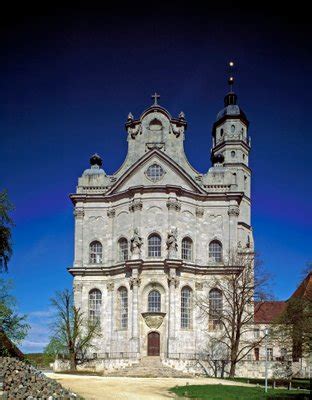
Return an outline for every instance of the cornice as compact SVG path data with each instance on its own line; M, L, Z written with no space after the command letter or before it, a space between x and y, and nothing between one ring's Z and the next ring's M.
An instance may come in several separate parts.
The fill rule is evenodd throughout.
M244 192L212 192L203 194L201 193L196 193L187 190L179 186L170 185L160 186L156 186L135 186L122 192L117 193L109 195L101 194L70 194L70 199L74 205L78 202L86 203L87 202L93 202L110 203L116 201L120 199L131 199L135 194L154 193L163 193L168 194L175 193L179 197L183 196L189 198L199 201L210 201L221 200L225 201L234 200L240 202L244 195Z

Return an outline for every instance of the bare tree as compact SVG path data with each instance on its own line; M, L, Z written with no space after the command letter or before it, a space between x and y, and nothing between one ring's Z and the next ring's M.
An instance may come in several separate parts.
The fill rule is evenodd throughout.
M93 342L94 339L100 336L100 326L98 318L91 320L84 316L83 312L78 308L74 306L72 293L67 290L61 292L57 292L55 297L51 299L51 303L56 311L56 319L53 325L53 329L54 331L51 340L54 340L63 351L65 355L69 357L71 370L76 370L78 360L82 360L85 359L87 352L94 347Z
M243 359L255 348L259 346L263 339L261 335L256 339L253 334L254 328L253 324L254 320L254 307L255 301L259 302L258 307L260 307L262 301L266 298L267 288L269 277L263 270L261 265L254 253L249 248L243 249L239 248L229 254L224 263L224 270L218 275L214 277L211 284L214 289L209 292L209 294L197 298L196 302L200 309L204 318L208 321L208 340L213 340L217 339L227 350L230 364L230 369L229 373L230 377L234 377L237 363Z

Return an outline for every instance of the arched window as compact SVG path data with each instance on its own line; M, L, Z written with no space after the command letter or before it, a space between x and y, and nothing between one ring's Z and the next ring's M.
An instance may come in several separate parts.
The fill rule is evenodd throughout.
M92 321L100 321L101 310L102 300L102 294L100 290L98 289L91 289L89 293L89 319Z
M102 244L98 241L93 241L90 245L90 263L93 264L98 264L102 263Z
M127 329L128 323L128 292L126 288L121 286L118 290L119 304L119 325L121 329Z
M161 310L161 296L160 292L156 290L152 290L148 295L148 311L151 312L160 312Z
M222 245L219 241L215 240L214 240L210 242L209 247L209 260L211 261L218 262L222 262Z
M220 319L222 314L223 306L222 294L220 290L215 288L210 290L209 295L209 325L211 329L216 329L221 326L220 325Z
M192 296L192 292L190 288L188 287L183 287L181 291L181 328L187 329L191 327L191 320Z
M118 242L119 256L119 261L124 261L128 260L128 242L126 238L120 238Z
M181 255L182 259L186 260L191 261L193 257L193 241L188 237L184 238L183 237L181 249L182 254Z
M232 174L233 178L233 182L236 186L237 182L237 174L235 173Z
M148 256L151 257L161 257L161 239L159 235L157 234L153 234L149 236L148 241Z

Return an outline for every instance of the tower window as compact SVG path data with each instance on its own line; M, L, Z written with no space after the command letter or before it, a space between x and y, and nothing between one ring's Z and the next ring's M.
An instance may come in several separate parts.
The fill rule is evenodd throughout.
M231 157L234 158L236 154L235 151L231 151Z
M98 241L93 241L90 245L90 251L89 256L90 264L98 264L102 263L102 244Z
M218 262L222 262L222 245L219 241L215 240L214 240L210 242L209 247L209 257L210 261Z
M191 289L188 287L184 287L181 292L181 328L186 328L186 329L191 327L191 322L192 294Z
M128 242L126 238L120 238L118 242L119 252L119 259L120 261L124 261L128 260Z
M100 321L101 308L102 302L102 294L100 290L98 289L92 289L89 293L89 317L92 322Z
M245 154L243 154L243 160L245 160Z
M224 132L223 128L221 128L220 132L221 138L223 136Z
M231 132L234 133L235 131L235 125L233 125L235 124L231 125Z
M148 295L148 311L151 312L160 312L161 310L161 296L160 292L156 290L152 290Z
M122 329L127 329L128 321L128 292L126 288L121 286L118 290L119 298L119 308L120 328Z
M149 236L148 241L148 256L151 257L161 257L161 240L160 236L156 234L153 234Z
M210 290L209 295L209 321L210 329L214 330L220 327L220 323L223 307L222 292L218 289L215 288Z

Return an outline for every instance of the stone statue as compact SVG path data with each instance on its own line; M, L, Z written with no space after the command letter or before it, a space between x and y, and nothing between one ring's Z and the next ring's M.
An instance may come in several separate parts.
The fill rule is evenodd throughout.
M139 259L141 254L141 247L143 243L143 241L139 234L138 228L135 228L133 237L131 239L131 243L130 248L132 255L132 259Z
M173 228L169 231L168 236L166 243L168 252L168 258L175 258L176 256L177 251L178 247L177 242L177 228Z

